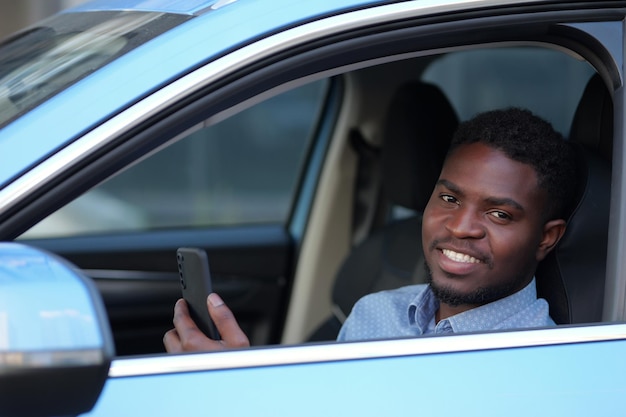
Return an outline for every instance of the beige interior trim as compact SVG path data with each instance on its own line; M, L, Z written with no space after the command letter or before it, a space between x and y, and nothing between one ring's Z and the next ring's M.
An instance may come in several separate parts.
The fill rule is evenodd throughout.
M283 336L282 343L287 344L301 343L306 340L317 327L331 315L331 291L336 273L350 246L350 228L345 226L351 224L353 183L355 175L357 159L346 140L349 130L354 124L355 109L359 103L353 83L348 77L345 83L344 96L337 124L322 171L306 232L301 249Z

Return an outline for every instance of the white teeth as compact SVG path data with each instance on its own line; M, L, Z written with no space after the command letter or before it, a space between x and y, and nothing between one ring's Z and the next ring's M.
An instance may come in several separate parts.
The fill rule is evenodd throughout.
M443 249L442 251L445 256L452 260L456 262L467 263L480 263L481 261L473 257L466 254L458 253L454 251L447 249Z

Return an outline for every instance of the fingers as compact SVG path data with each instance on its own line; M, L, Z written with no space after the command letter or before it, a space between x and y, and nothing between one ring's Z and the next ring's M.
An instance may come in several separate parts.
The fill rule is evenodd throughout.
M178 336L176 329L172 329L166 332L164 336L163 341L165 348L168 353L179 353L183 352L182 345Z
M249 347L250 345L249 340L238 324L232 312L224 303L221 298L217 294L213 293L207 297L207 306L211 317L214 322L216 327L222 338L221 342L224 347L231 348Z
M174 353L220 350L224 348L221 342L212 340L206 336L202 332L191 319L187 305L183 299L179 299L176 303L174 309L174 316L173 320L174 328L166 333L163 340L167 352Z
M186 302L180 298L175 305L173 323L175 328L165 333L163 342L167 352L172 353L222 350L228 348L238 348L250 346L248 339L238 324L232 312L217 294L213 293L207 299L207 307L218 331L222 335L222 340L217 341L209 338L199 329L189 315L189 311Z

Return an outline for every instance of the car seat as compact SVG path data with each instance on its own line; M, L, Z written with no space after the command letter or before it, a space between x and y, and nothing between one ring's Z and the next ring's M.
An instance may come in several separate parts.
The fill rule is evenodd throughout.
M423 255L421 237L421 215L429 199L440 171L453 134L458 124L458 117L442 91L434 85L420 82L413 82L400 86L393 95L387 112L384 133L384 142L380 157L382 177L382 191L389 204L412 210L416 214L407 218L391 221L371 234L351 250L339 269L332 291L333 315L320 326L308 340L313 341L334 340L343 322L358 299L369 293L399 287L424 281Z
M610 95L599 75L595 75L589 81L581 99L573 120L569 138L575 146L579 161L579 176L578 203L571 214L566 232L556 248L539 265L536 273L538 296L547 300L550 307L550 315L557 324L568 324L597 322L602 320L607 247L611 176L611 147L613 132L613 108Z

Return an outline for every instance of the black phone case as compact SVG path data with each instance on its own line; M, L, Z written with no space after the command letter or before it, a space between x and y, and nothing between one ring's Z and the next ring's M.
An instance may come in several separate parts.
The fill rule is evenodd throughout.
M177 258L181 289L183 298L186 300L191 317L203 333L212 339L219 340L220 336L208 312L207 303L207 297L212 291L212 285L207 254L204 250L196 248L179 248L177 251Z

